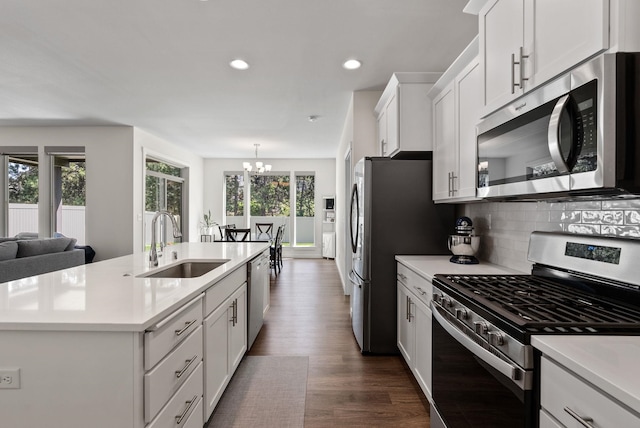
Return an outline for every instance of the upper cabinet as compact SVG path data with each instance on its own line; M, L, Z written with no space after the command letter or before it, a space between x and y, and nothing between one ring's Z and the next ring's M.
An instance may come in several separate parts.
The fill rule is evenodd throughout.
M442 73L394 73L382 94L375 108L375 113L377 117L378 143L381 156L397 156L403 152L433 151L432 132L430 124L431 112L431 100L427 97L427 93Z
M480 62L484 81L483 116L489 113L583 61L609 48L609 0L489 0L479 12Z
M482 106L482 78L478 56L478 38L476 38L454 62L428 94L433 100L432 108L433 112L433 199L437 202L460 202L476 200L476 126Z

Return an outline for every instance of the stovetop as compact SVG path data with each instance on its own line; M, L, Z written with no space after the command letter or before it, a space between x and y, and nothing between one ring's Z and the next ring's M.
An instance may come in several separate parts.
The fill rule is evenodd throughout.
M635 335L640 334L640 307L636 307L611 299L568 286L559 282L531 275L468 275L436 275L434 285L440 285L444 291L461 300L473 310L479 311L496 323L503 323L516 330L519 336L534 334L620 334Z

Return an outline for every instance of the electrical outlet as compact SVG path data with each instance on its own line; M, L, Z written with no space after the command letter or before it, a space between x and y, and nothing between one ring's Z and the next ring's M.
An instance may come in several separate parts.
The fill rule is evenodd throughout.
M20 368L7 368L1 369L0 367L0 389L20 389Z

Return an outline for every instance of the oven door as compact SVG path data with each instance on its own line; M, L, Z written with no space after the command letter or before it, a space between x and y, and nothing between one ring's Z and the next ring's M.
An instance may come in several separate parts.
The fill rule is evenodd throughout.
M537 425L537 414L535 410L534 397L530 382L532 376L515 364L498 357L483 347L470 337L473 333L464 331L448 314L432 302L432 331L433 335L432 350L432 388L434 407L431 413L431 427L464 428L517 428L521 427L532 428ZM527 380L523 385L513 379Z

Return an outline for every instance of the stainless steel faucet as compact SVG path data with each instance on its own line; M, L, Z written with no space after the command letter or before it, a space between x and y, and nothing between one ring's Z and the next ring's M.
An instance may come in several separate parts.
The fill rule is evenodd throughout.
M158 258L156 246L156 226L157 220L161 215L165 215L170 218L173 226L173 235L175 239L182 236L179 227L175 218L172 214L164 210L160 210L162 211L157 211L152 219L151 226L151 247L149 257L149 263L150 267L154 267L158 266Z

